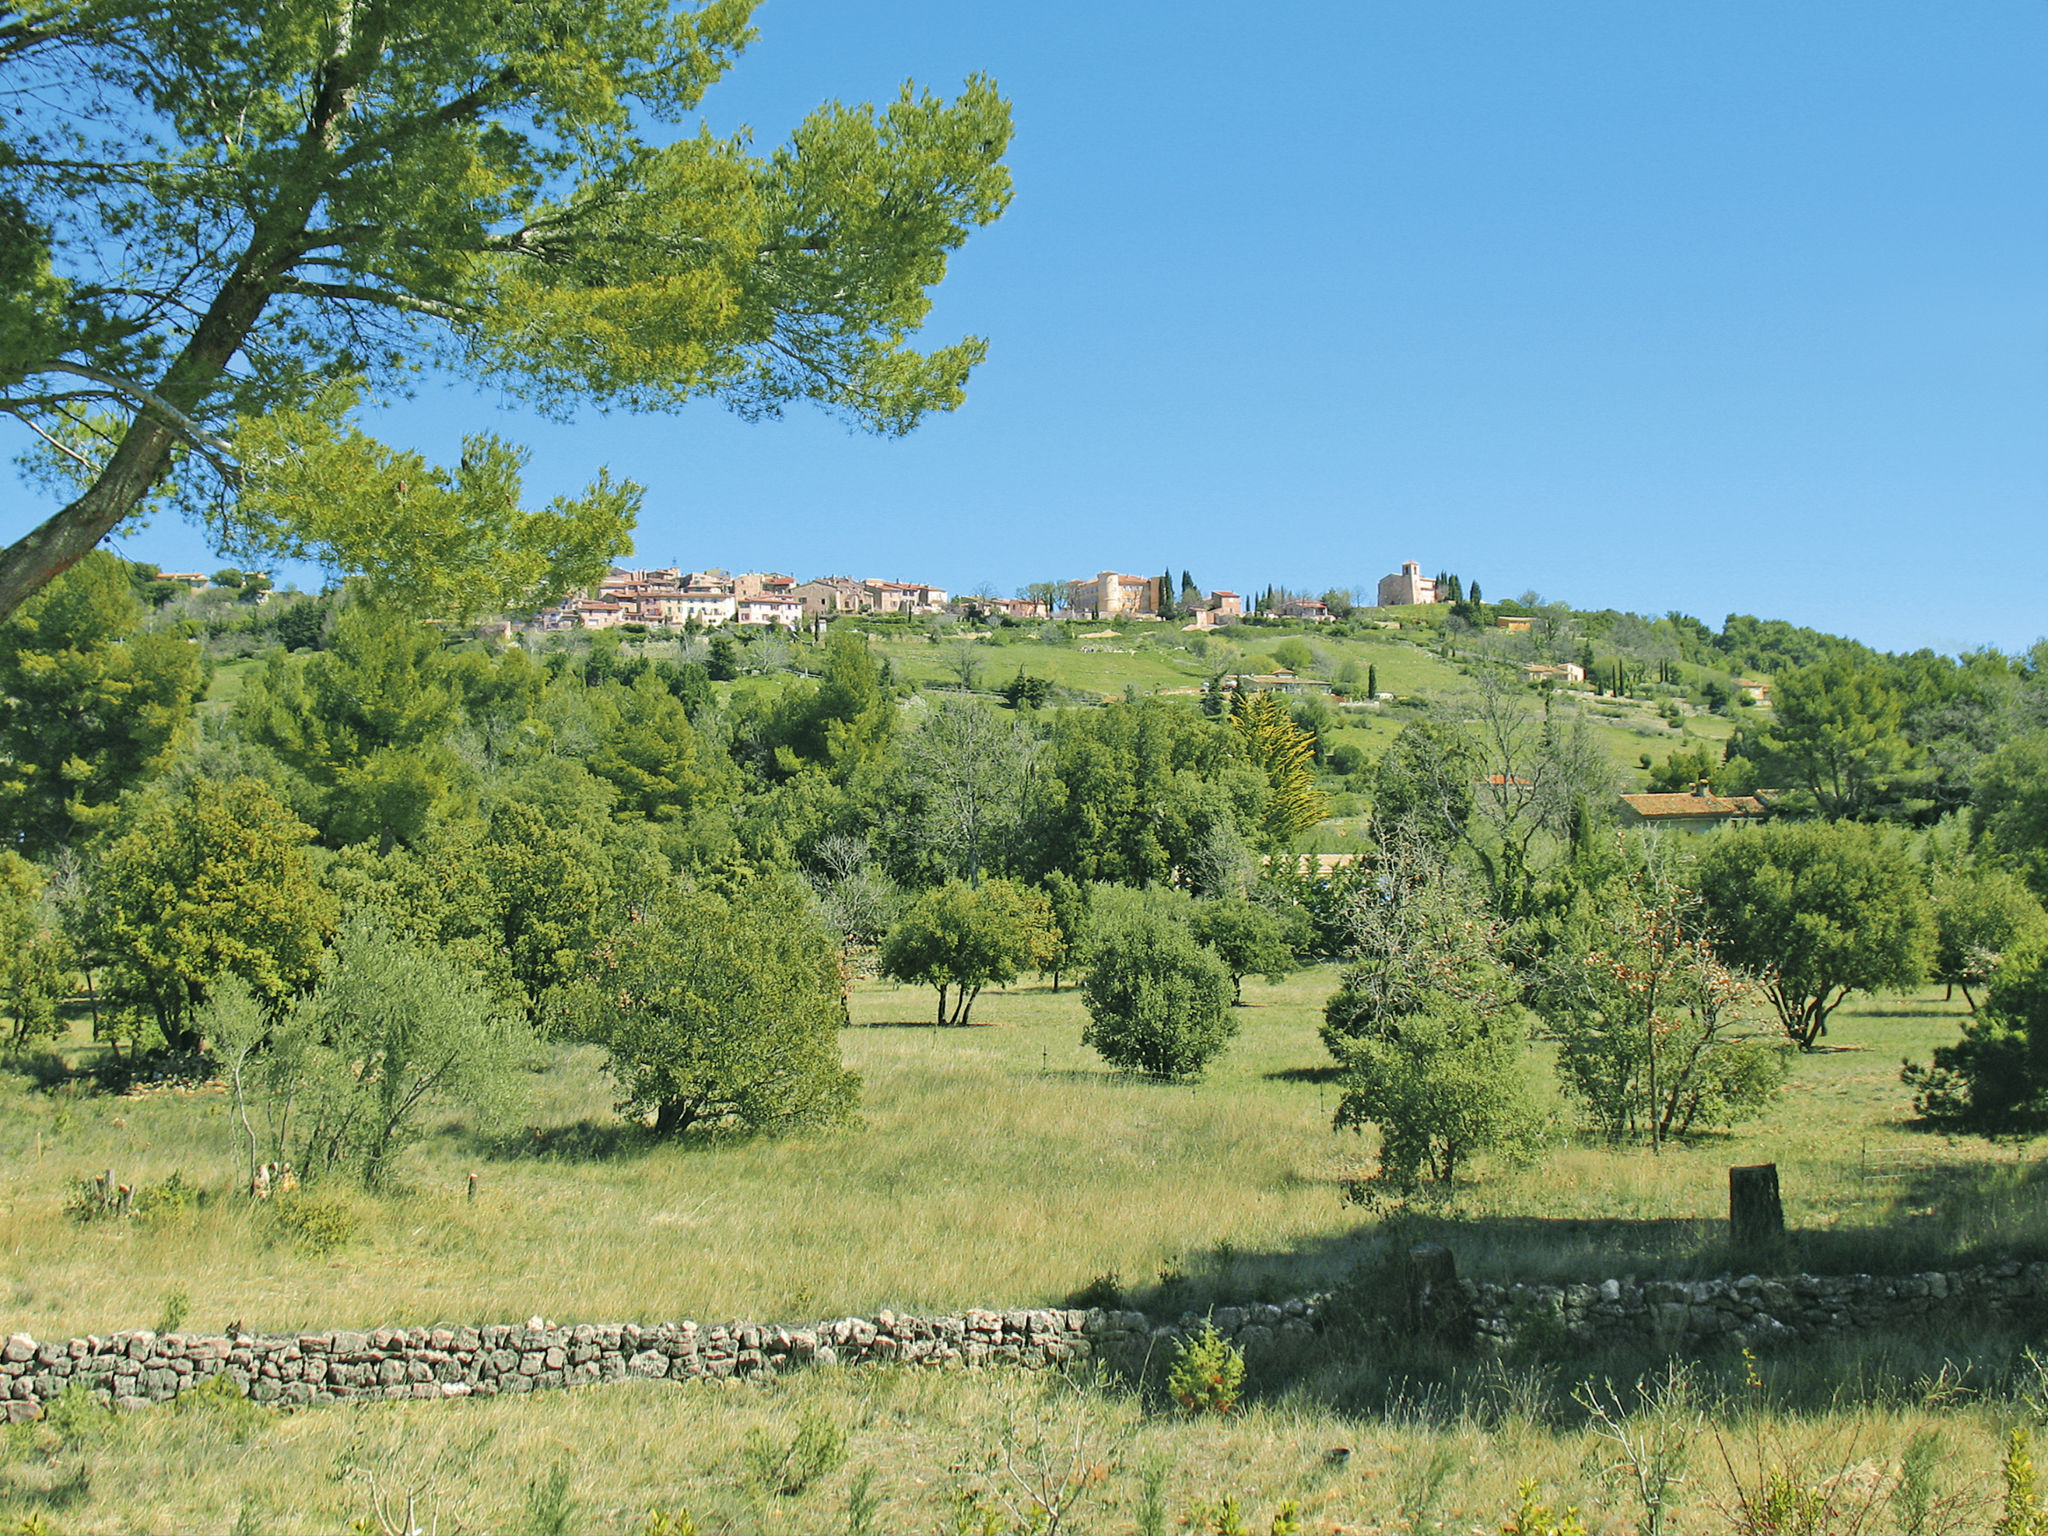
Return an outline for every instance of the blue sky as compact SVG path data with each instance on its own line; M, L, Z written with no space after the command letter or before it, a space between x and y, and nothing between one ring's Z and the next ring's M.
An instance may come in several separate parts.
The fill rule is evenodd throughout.
M1496 598L1530 589L1580 605L1781 617L1895 648L2023 647L2048 630L2048 15L2040 4L1742 3L1213 3L766 0L759 41L705 105L714 128L750 124L765 147L821 100L887 98L906 77L950 93L970 71L991 73L1014 103L1016 202L956 258L927 332L937 342L975 331L992 343L963 408L901 440L868 440L813 412L749 426L707 403L666 418L591 415L561 427L437 386L378 425L390 440L450 458L463 431L490 430L531 445L536 499L581 486L599 463L648 487L640 560L933 580L960 589L1120 570L1188 569L1206 587L1366 585L1408 557L1476 579ZM198 535L171 525L129 540L132 555L212 568Z

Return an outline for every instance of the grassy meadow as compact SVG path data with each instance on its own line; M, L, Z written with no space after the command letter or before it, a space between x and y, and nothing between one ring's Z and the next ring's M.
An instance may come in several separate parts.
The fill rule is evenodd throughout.
M1273 985L1248 979L1239 1038L1203 1083L1168 1087L1112 1074L1081 1044L1078 995L1037 983L983 996L969 1028L934 1028L931 992L870 983L859 990L844 1055L866 1080L862 1126L811 1139L657 1146L618 1126L595 1055L569 1049L543 1066L518 1126L441 1125L409 1155L398 1194L348 1197L356 1235L316 1252L233 1195L226 1094L214 1086L106 1096L33 1062L0 1095L0 1250L9 1327L45 1338L165 1323L258 1329L507 1320L807 1319L873 1310L1057 1303L1099 1276L1117 1275L1135 1304L1170 1310L1356 1283L1400 1244L1440 1235L1470 1274L1558 1277L1706 1273L1722 1268L1726 1166L1772 1159L1785 1179L1793 1265L1894 1269L1956 1256L2048 1252L2035 1150L1932 1138L1906 1128L1897 1061L1955 1036L1960 1008L1934 991L1842 1009L1826 1050L1801 1058L1790 1091L1761 1123L1652 1154L1580 1142L1562 1117L1551 1152L1529 1168L1492 1168L1445 1200L1358 1207L1343 1194L1371 1165L1371 1142L1327 1129L1336 1091L1314 1025L1336 974L1326 966ZM654 1510L709 1531L1029 1530L1033 1497L1065 1502L1065 1530L1226 1530L1266 1530L1286 1500L1313 1532L1498 1531L1525 1476L1604 1533L1644 1529L1637 1484L1573 1385L1616 1381L1615 1422L1668 1426L1688 1456L1670 1530L1723 1530L1772 1468L1832 1499L1829 1529L1903 1530L1902 1458L1918 1443L1908 1491L1953 1517L1922 1530L1985 1529L2004 1431L2048 1406L2048 1382L2017 1340L1984 1337L1960 1320L1956 1339L1889 1339L1767 1358L1753 1382L1738 1358L1694 1366L1677 1392L1630 1385L1658 1363L1637 1359L1458 1361L1338 1332L1228 1418L1191 1423L1164 1411L1156 1383L1075 1385L998 1372L824 1371L764 1387L633 1385L566 1395L279 1414L219 1400L118 1418L89 1413L8 1431L0 1510L56 1530L335 1531L412 1491L449 1529L648 1531ZM75 1181L108 1168L138 1184L180 1173L207 1194L194 1209L121 1223L78 1224L62 1208ZM840 1446L796 1492L775 1493L763 1477L808 1424L809 1443ZM60 1055L77 1066L96 1048L73 1039Z
M1111 1072L1082 1044L1079 995L1038 983L984 995L968 1028L933 1028L930 990L863 984L843 1051L865 1082L862 1126L814 1139L657 1145L618 1123L596 1052L570 1048L536 1072L518 1125L441 1124L406 1157L399 1194L350 1197L357 1233L331 1252L309 1252L228 1193L234 1170L227 1095L218 1085L106 1097L44 1062L0 1098L0 1285L11 1327L45 1338L149 1325L182 1292L194 1326L264 1329L507 1320L801 1319L870 1311L1051 1304L1108 1275L1139 1303L1179 1309L1233 1296L1278 1297L1330 1286L1389 1243L1441 1232L1469 1274L1545 1277L1711 1273L1722 1268L1727 1166L1779 1163L1797 1262L1832 1270L1898 1266L1948 1255L2048 1252L2035 1151L1927 1136L1907 1127L1898 1062L1955 1036L1960 1008L1933 992L1843 1008L1825 1050L1799 1059L1790 1090L1761 1122L1652 1154L1582 1141L1560 1105L1552 1150L1528 1168L1493 1169L1447 1198L1360 1208L1343 1196L1372 1166L1371 1141L1328 1129L1338 1090L1314 1027L1337 972L1321 966L1275 986L1248 978L1239 1036L1203 1083L1171 1087ZM178 1173L206 1193L195 1209L117 1224L76 1223L62 1208L76 1182L107 1169L139 1187ZM62 1054L75 1065L94 1048L73 1043Z

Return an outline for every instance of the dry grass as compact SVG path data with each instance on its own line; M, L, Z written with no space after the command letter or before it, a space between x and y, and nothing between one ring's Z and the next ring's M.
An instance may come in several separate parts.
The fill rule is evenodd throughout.
M536 1079L526 1125L487 1138L451 1122L409 1156L404 1197L357 1201L360 1235L331 1256L275 1240L263 1213L232 1197L226 1096L206 1091L119 1098L17 1087L0 1096L0 1294L10 1326L48 1337L150 1325L174 1289L189 1295L194 1326L271 1329L516 1319L805 1318L856 1312L1058 1302L1099 1275L1115 1274L1144 1302L1194 1306L1221 1294L1291 1294L1332 1284L1388 1240L1441 1233L1469 1273L1549 1276L1718 1270L1728 1165L1777 1161L1797 1238L1790 1260L1824 1268L1891 1267L1957 1253L2042 1251L2038 1167L2024 1152L1927 1137L1905 1128L1896 1062L1954 1034L1957 1010L1928 998L1843 1017L1834 1036L1846 1048L1801 1059L1792 1090L1769 1118L1737 1134L1651 1154L1565 1143L1527 1170L1494 1170L1445 1201L1407 1203L1376 1213L1343 1204L1342 1187L1369 1167L1371 1144L1327 1129L1337 1093L1313 1026L1335 972L1323 967L1275 987L1249 981L1240 1037L1205 1083L1168 1087L1112 1074L1081 1044L1078 998L1037 985L984 997L971 1029L929 1028L930 993L874 984L861 990L844 1053L866 1080L863 1128L814 1139L660 1147L616 1125L594 1053L570 1051ZM104 1168L145 1184L179 1170L213 1192L199 1211L167 1221L80 1226L61 1211L70 1184ZM472 1207L461 1194L469 1171L481 1173L481 1198Z
M1548 1503L1579 1505L1592 1531L1638 1531L1644 1512L1613 1451L1551 1379L1496 1372L1497 1390L1450 1405L1419 1395L1394 1412L1361 1420L1303 1390L1252 1405L1239 1415L1193 1422L1148 1409L1139 1395L1005 1373L874 1370L811 1373L767 1388L648 1384L455 1404L393 1404L275 1416L229 1404L92 1419L59 1436L43 1425L12 1431L0 1502L10 1522L34 1511L60 1532L209 1531L334 1532L373 1514L373 1497L445 1531L535 1529L533 1504L559 1466L571 1506L563 1529L599 1532L646 1532L651 1512L689 1514L703 1531L845 1532L857 1488L871 1501L869 1531L979 1530L979 1509L994 1513L997 1531L1027 1530L1031 1501L1068 1499L1064 1530L1137 1531L1148 1478L1155 1480L1170 1530L1207 1530L1202 1511L1236 1499L1246 1529L1263 1532L1288 1501L1311 1533L1495 1532L1514 1507L1521 1479L1535 1480ZM1709 1424L1677 1415L1686 1452L1668 1528L1680 1531L1732 1530L1739 1504L1777 1469L1828 1503L1820 1531L1900 1531L1899 1460L1917 1433L1939 1436L1931 1532L1988 1529L2009 1402L1945 1408L1909 1403L1844 1405L1802 1417L1721 1402ZM795 1494L766 1492L747 1469L748 1436L787 1446L808 1419L840 1433L846 1459Z

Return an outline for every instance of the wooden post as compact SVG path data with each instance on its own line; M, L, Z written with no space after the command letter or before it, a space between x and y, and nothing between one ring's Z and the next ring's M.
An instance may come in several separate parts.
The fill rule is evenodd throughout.
M1754 1251L1776 1245L1784 1237L1784 1222L1777 1167L1774 1163L1752 1166L1730 1167L1729 1176L1731 1237L1737 1251Z
M476 1203L479 1175L475 1172L469 1172L467 1182L467 1201L471 1204Z
M1428 1242L1411 1245L1405 1256L1406 1307L1409 1329L1414 1333L1457 1345L1467 1341L1472 1327L1469 1307L1457 1282L1454 1255L1443 1245Z

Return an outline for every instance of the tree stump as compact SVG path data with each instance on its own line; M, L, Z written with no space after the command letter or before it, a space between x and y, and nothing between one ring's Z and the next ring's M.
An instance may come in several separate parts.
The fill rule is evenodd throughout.
M1470 1307L1457 1281L1454 1255L1443 1245L1427 1242L1411 1246L1405 1254L1405 1278L1407 1322L1412 1333L1460 1345L1468 1340L1472 1330Z
M1777 1245L1784 1238L1784 1222L1777 1167L1774 1163L1751 1166L1731 1167L1729 1174L1731 1232L1734 1248L1745 1252L1766 1249Z

